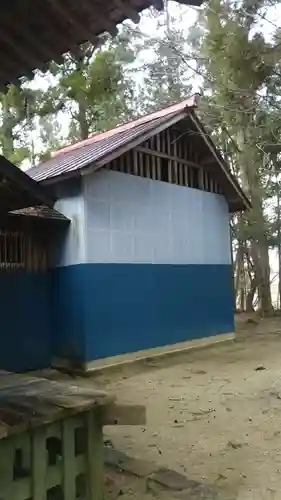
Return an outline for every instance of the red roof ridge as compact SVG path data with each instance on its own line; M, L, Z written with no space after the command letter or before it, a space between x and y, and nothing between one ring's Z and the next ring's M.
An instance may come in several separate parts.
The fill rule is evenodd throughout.
M141 117L116 126L116 127L107 131L98 133L94 133L88 138L84 140L71 144L51 153L51 157L53 158L64 153L72 151L89 145L119 133L130 129L141 124L166 116L172 113L183 111L190 108L197 107L199 102L200 94L194 94L193 96L184 100L179 103L171 105L155 112L150 113Z

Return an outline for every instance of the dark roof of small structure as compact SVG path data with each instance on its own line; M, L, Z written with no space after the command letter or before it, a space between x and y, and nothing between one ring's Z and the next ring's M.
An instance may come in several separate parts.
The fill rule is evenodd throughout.
M71 51L75 52L81 43L90 41L94 44L98 43L97 36L107 31L114 35L116 31L116 25L129 18L137 22L139 12L153 5L160 9L164 6L161 0L112 0L108 1L96 0L4 0L1 4L0 31L0 52L1 56L0 77L0 88L10 83L14 83L22 76L32 77L34 69L45 70L49 62L53 60L59 61L62 54ZM200 5L203 0L179 0L179 2L188 5Z
M6 159L6 158L0 155L0 209L7 212L35 205L44 204L52 208L54 202L45 186L40 185Z
M30 207L18 210L13 211L8 214L12 215L19 216L35 217L41 219L45 219L61 221L70 222L70 219L69 219L65 216L56 210L52 208L43 205L41 206Z
M94 134L86 140L73 144L55 152L49 160L27 171L30 176L37 181L45 183L51 183L66 177L80 175L81 170L89 169L91 171L96 170L127 151L137 146L159 132L179 122L183 123L183 133L191 136L195 144L204 153L204 162L202 166L207 170L212 170L215 174L223 187L225 196L232 212L245 209L250 207L250 202L231 172L227 163L218 150L194 112L198 102L198 96L194 96L189 99L138 119L124 124L106 132Z
M0 218L8 216L24 216L33 217L63 221L68 221L67 218L52 208L54 203L54 199L49 193L47 187L41 185L31 178L10 162L4 157L0 155Z

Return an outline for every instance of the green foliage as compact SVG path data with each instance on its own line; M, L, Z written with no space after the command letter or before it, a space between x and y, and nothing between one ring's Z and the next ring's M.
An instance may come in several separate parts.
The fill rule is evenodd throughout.
M248 250L253 266L249 272L257 278L260 305L263 310L270 310L269 264L268 247L276 244L276 224L280 226L274 206L281 184L274 181L275 172L272 165L272 161L268 161L264 149L268 143L279 143L281 135L280 107L278 95L281 81L280 64L280 42L267 40L257 23L262 15L261 10L265 4L262 0L256 2L244 1L235 3L221 0L211 0L206 7L200 21L204 34L198 46L204 59L197 65L206 77L205 86L211 95L206 109L213 126L216 121L222 125L216 129L215 135L222 145L226 140L231 165L251 198L253 209L242 219L236 219L236 239L244 244ZM225 127L237 146L233 148L225 135Z
M57 85L52 89L53 97L52 105L55 110L64 108L68 111L70 118L70 137L77 139L85 139L91 132L102 130L110 126L114 126L117 122L130 116L130 105L129 100L132 83L125 75L125 65L131 63L133 55L126 37L120 38L114 41L108 41L106 48L96 50L89 44L82 45L77 54L67 54L62 65L52 65L51 71L57 79Z
M33 165L35 161L48 158L51 151L60 148L66 141L84 139L91 133L95 131L100 131L114 126L121 121L130 118L133 112L133 101L134 85L129 66L135 59L134 48L128 33L125 28L116 39L103 39L101 46L96 49L89 43L83 44L75 54L69 53L65 55L63 63L59 65L54 62L50 64L49 83L46 89L31 87L28 81L24 81L21 87L10 86L7 93L0 95L0 146L4 155L19 166L27 160ZM70 132L67 136L67 127Z

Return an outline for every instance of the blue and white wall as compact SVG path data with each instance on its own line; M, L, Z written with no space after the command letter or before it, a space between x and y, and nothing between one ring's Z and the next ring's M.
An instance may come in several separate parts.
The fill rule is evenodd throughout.
M55 273L57 282L60 328L56 348L56 357L69 357L85 362L104 357L233 331L233 292L227 203L222 196L197 190L112 171L102 170L97 173L85 176L75 194L60 200L58 209L74 220L74 224L65 239L65 249L57 261L58 267Z
M53 253L53 269L51 273L53 317L52 342L52 358L70 359L73 364L83 363L85 356L85 332L84 324L85 318L84 307L85 303L86 283L83 272L84 270L86 242L85 231L85 207L81 179L77 178L63 182L56 186L58 200L54 207L71 220L71 224L62 230L60 235L56 235Z

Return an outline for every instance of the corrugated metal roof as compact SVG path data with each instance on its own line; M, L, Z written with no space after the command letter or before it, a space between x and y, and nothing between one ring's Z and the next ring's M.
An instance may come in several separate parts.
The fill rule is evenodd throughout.
M180 103L150 114L133 121L126 123L106 132L96 134L85 140L75 144L66 147L54 153L50 159L40 164L36 167L29 169L26 173L32 177L36 181L42 181L68 173L80 170L90 164L99 161L116 150L132 141L152 129L156 128L168 119L178 115L187 110L191 109L197 105L198 100L198 96L195 96Z

